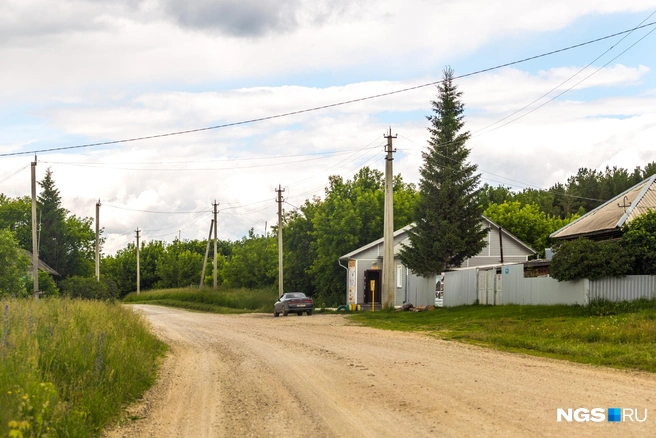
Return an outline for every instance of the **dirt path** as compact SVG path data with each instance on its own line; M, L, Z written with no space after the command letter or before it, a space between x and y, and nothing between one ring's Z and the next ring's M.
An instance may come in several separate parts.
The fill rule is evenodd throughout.
M145 314L158 335L171 345L171 354L163 365L160 381L132 411L133 415L143 418L107 432L106 437L347 437L497 436L512 437L543 436L656 436L656 375L619 371L504 353L456 343L436 340L423 335L376 330L352 325L340 315L293 316L277 318L264 314L232 315L211 315L147 305L134 305L135 310ZM556 408L640 408L640 416L648 408L648 420L643 423L578 423L556 422Z

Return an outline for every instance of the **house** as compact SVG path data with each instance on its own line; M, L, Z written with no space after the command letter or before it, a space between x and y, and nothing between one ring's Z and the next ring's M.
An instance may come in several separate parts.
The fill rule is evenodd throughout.
M650 209L656 209L656 187L655 182L656 174L632 187L567 225L551 234L551 238L563 240L571 240L581 237L589 238L593 240L603 240L621 237L623 226Z
M374 303L381 303L381 296L383 237L340 257L338 263L347 270L346 298L348 304L372 304L372 294ZM394 295L392 302L397 307L409 302L415 305L432 305L435 301L436 275L425 278L414 273L401 263L399 254L402 245L410 246L410 241L407 232L413 225L409 225L394 232ZM464 261L461 268L470 268L500 264L503 255L503 263L521 263L527 261L536 251L486 217L482 215L482 227L488 230L486 239L487 245L479 254Z
M51 267L44 262L40 258L38 261L38 268L52 276L61 277L61 275ZM28 270L29 275L32 275L32 267L33 269L32 256L33 256L32 252L22 249L21 250L25 255L25 256L29 258L29 272Z

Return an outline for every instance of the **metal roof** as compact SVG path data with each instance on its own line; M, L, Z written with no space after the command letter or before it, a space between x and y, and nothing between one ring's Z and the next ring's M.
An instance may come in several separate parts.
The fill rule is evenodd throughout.
M340 257L339 260L343 260L348 259L377 245L383 243L384 238L380 238L372 242L346 254ZM518 238L503 228L503 234L506 235L534 254L536 251ZM393 236L396 237L400 235L413 227L415 224L410 224L394 232ZM394 254L397 255L401 247L408 239L407 236L403 241L399 242L394 245ZM491 220L485 216L481 215L483 221L487 222L497 228L499 228L499 226Z
M38 268L46 272L51 275L61 277L61 275L51 267L44 262L40 259L38 261ZM33 266L32 261L32 252L22 249L21 249L25 254L25 255L29 257L29 266L30 272Z
M656 209L656 187L654 183L656 174L637 184L574 221L551 234L550 237L558 239L570 239L578 237L610 234L619 232L624 225L651 209Z

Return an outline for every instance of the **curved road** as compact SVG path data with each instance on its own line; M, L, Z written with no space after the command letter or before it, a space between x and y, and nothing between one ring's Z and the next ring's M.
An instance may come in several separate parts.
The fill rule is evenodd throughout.
M105 433L106 437L354 437L491 436L517 437L537 436L656 437L656 376L652 374L613 370L500 352L454 342L440 341L425 335L377 330L354 325L340 315L291 316L278 318L263 314L229 315L204 314L148 305L133 305L134 309L146 316L156 334L171 346L171 353L163 364L159 381L146 395L143 401L129 409L130 415L140 418ZM648 409L646 422L556 422L556 408L639 408L640 419Z

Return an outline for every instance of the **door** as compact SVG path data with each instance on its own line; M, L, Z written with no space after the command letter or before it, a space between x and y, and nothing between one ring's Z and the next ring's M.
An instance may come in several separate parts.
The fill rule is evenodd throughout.
M372 298L372 291L374 296L374 302L380 304L381 302L381 270L366 270L364 277L364 304L371 304Z
M487 303L487 276L486 271L482 270L478 270L478 286L477 295L479 304L483 305Z

